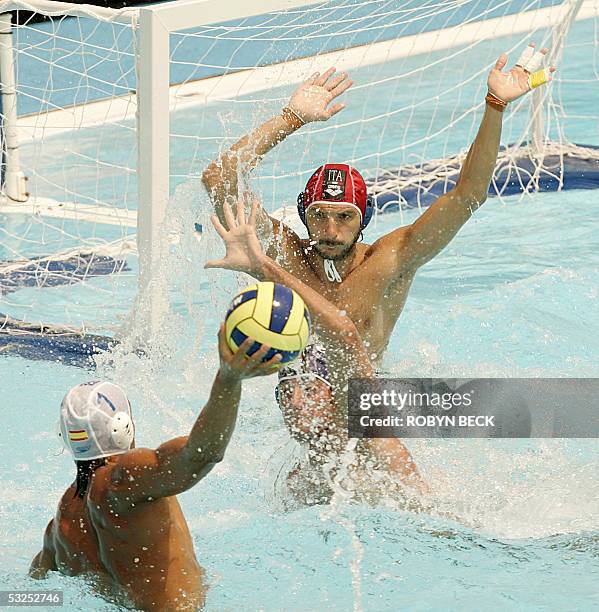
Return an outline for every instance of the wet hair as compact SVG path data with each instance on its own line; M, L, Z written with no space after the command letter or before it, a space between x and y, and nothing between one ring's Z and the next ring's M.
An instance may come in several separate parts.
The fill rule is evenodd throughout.
M105 465L106 465L106 458L101 458L85 461L76 461L77 472L75 497L83 498L87 489L92 476L96 469Z

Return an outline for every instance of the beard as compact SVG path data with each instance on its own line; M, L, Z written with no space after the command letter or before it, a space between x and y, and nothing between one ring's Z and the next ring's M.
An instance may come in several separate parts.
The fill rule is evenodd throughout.
M325 253L319 248L318 244L314 245L313 247L316 253L323 259L327 259L333 261L337 261L345 259L353 248L355 243L351 243L344 248L339 254L333 256L333 255Z
M337 261L345 259L350 253L353 249L360 235L360 231L358 233L350 244L345 245L341 252L336 255L332 256L323 252L320 248L317 241L313 246L315 252L323 259L327 259L333 261ZM329 243L330 244L336 246L342 246L338 243ZM321 241L320 244L325 245L327 244L327 241ZM312 239L311 235L309 239Z

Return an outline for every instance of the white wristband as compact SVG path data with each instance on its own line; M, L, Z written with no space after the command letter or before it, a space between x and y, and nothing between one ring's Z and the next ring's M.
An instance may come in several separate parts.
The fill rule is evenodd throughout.
M525 68L531 73L535 72L543 67L543 63L545 58L544 54L540 52L536 52L530 60L526 63Z

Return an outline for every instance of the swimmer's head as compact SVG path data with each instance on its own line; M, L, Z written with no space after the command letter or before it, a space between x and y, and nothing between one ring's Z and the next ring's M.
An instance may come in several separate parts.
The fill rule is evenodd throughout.
M362 230L367 226L371 218L374 207L373 199L368 196L365 181L358 171L346 164L326 164L317 169L309 180L304 191L298 197L298 213L307 228L317 253L325 259L335 260L344 258L358 240Z
M315 404L328 403L332 398L331 384L328 380L329 376L323 350L315 345L309 345L298 359L279 370L279 378L275 393L276 398L283 411L299 409L311 402Z
M298 378L282 380L277 386L275 392L282 413L289 416L295 424L293 425L294 433L309 433L312 425L301 418L309 413L311 422L314 417L321 418L330 411L332 399L332 392L328 383L316 377L306 375Z
M134 439L134 427L132 419L130 402L121 388L113 383L100 381L93 381L75 386L65 395L60 408L59 434L65 446L71 453L75 461L88 461L125 453L132 447Z

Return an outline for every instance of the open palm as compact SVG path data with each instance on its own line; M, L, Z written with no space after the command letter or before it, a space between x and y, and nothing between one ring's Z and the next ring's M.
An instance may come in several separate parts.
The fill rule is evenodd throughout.
M256 219L259 202L254 200L249 217L246 222L245 213L245 203L243 198L239 198L237 205L237 216L234 215L230 205L225 202L223 209L225 220L229 229L222 224L215 214L210 217L217 232L225 242L226 254L223 259L207 261L204 268L220 268L255 274L260 270L260 263L264 257L264 252L256 234Z
M489 91L502 101L507 102L513 101L525 94L531 89L529 82L529 72L521 66L516 65L507 72L502 71L506 65L508 58L507 54L503 53L498 59L495 66L490 72L487 83ZM546 55L548 51L547 47L540 50L541 55ZM555 71L556 67L549 67L550 74ZM548 81L553 80L549 76Z
M346 104L339 103L329 106L332 101L346 91L353 83L345 73L336 74L336 70L333 66L323 74L316 72L293 93L288 105L304 122L325 121L342 110Z

